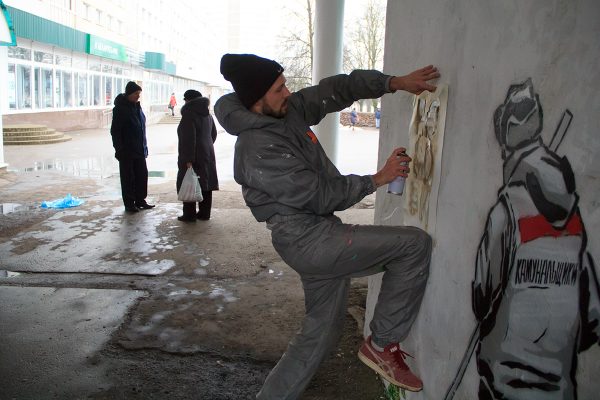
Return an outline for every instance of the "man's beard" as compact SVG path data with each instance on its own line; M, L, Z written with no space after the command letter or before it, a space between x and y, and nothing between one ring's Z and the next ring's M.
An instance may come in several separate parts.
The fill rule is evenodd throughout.
M267 104L263 104L263 114L274 117L275 118L284 118L287 113L287 100L285 100L282 104L279 110L276 111Z

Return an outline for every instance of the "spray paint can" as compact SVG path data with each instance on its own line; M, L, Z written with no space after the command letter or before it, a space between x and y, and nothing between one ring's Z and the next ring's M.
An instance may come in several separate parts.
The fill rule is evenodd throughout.
M393 181L388 184L388 188L387 192L391 194L398 195L402 195L403 193L406 178L401 176L397 176ZM401 153L397 156L406 156L406 154L405 153ZM402 165L407 165L408 163L403 161Z

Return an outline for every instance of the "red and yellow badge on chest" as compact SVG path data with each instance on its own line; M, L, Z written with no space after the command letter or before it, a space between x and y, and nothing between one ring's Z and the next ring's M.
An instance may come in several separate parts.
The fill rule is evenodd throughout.
M306 133L314 144L318 143L318 140L315 134L312 130L309 129Z

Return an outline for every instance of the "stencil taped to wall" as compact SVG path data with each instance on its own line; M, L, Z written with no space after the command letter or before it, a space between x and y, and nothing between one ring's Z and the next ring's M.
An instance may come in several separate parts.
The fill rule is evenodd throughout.
M409 141L408 154L413 158L410 166L411 172L406 182L404 210L405 210L405 224L421 227L431 233L435 226L438 192L440 179L442 154L448 94L448 85L438 85L436 92L424 92L414 98L413 111L409 131Z

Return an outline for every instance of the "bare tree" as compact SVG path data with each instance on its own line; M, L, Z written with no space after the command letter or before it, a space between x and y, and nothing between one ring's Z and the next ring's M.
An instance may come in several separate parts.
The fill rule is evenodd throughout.
M382 69L385 33L385 18L386 0L369 0L363 14L353 21L352 25L346 37L350 38L350 43L344 44L344 71L349 72L355 69ZM376 99L369 102L374 108L378 104Z
M284 65L288 88L292 91L296 91L312 84L312 73L314 54L314 0L305 0L301 10L291 10L289 21L290 23L283 34L280 37L283 45L280 57Z

